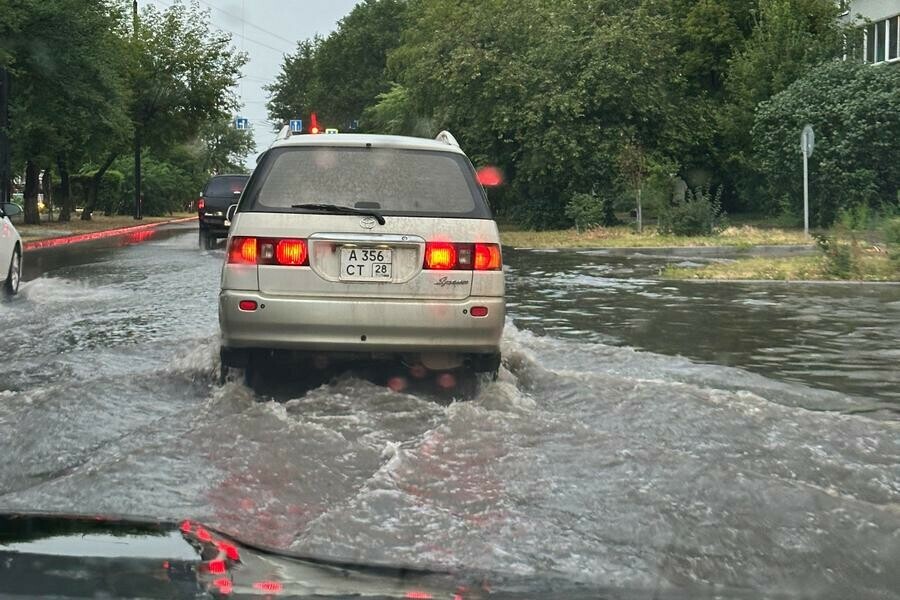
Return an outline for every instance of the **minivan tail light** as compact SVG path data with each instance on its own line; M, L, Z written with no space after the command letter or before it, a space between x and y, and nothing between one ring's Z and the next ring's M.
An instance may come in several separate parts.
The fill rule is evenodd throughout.
M475 257L474 264L474 269L479 271L490 270L499 270L502 265L502 259L499 245L495 244L475 244L475 248L474 253Z
M296 266L305 265L307 258L307 246L305 240L295 239L284 239L277 242L275 253L276 260L279 265L292 266Z
M205 199L201 197L201 198L198 199L198 201L197 205L198 211L203 211L205 208Z
M298 266L307 266L309 258L307 240L290 238L286 239L260 238L235 236L230 238L228 254L228 263L233 264L257 265Z
M257 264L258 250L258 239L251 237L242 237L236 236L231 238L229 246L228 258L228 262L232 264Z
M425 267L432 270L447 270L454 269L457 265L457 249L455 245L451 243L439 242L430 242L426 244L425 253Z
M494 271L502 269L502 256L499 244L432 242L427 242L425 249L424 268L430 270L463 270Z

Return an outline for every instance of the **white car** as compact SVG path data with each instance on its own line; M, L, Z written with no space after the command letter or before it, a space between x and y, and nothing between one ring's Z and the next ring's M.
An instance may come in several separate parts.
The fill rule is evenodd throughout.
M4 295L11 296L18 292L21 276L23 246L20 237L11 220L22 213L22 208L13 203L2 203L0 207L0 276Z
M238 205L228 209L231 225L219 303L223 366L242 367L251 381L255 371L281 357L297 365L355 357L400 358L407 364L440 371L465 366L477 373L496 373L500 365L500 342L505 318L504 281L499 233L474 168L453 137L445 131L437 140L373 135L291 135L285 132L260 160Z

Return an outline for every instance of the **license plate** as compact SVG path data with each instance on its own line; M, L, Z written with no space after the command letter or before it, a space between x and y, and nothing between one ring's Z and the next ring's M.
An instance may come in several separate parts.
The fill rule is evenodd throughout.
M392 277L392 250L377 248L341 248L341 265L340 280L345 281L390 281Z

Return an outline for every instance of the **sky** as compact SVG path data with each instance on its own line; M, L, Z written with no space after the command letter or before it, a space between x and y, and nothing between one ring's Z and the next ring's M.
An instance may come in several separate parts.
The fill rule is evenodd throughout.
M249 54L249 62L243 69L243 78L237 91L241 103L240 116L250 119L258 152L265 150L277 134L268 122L266 108L267 94L263 87L273 81L279 72L284 55L295 51L297 42L320 34L324 36L334 30L338 21L352 10L358 0L196 0L202 8L209 11L212 23L216 27L232 34L233 45ZM139 6L152 4L160 8L167 8L179 0L139 0ZM256 154L247 160L248 167L255 165Z

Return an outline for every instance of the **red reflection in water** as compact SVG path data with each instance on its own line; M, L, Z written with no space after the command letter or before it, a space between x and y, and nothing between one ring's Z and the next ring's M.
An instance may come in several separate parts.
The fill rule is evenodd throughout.
M220 578L213 581L213 585L217 587L219 592L224 595L232 594L233 588L233 583L229 579L225 578Z
M390 389L395 392L400 392L408 388L408 382L405 378L397 376L390 379L387 384Z
M406 593L405 597L409 599L418 600L430 600L433 598L431 594L423 591L410 591Z
M224 552L228 559L233 560L239 560L239 554L237 548L233 545L226 542L218 542L217 547L223 552Z
M452 388L456 386L456 379L454 375L449 373L444 373L437 377L437 384L443 389L447 390Z
M209 572L213 574L223 574L226 572L227 568L224 560L220 560L216 559L218 560L213 560L208 563Z
M196 531L197 538L202 542L211 542L212 538L211 534L206 529L202 527L198 527Z
M260 591L275 594L282 592L283 587L280 582L272 581L263 581L259 582L255 582L252 587Z

